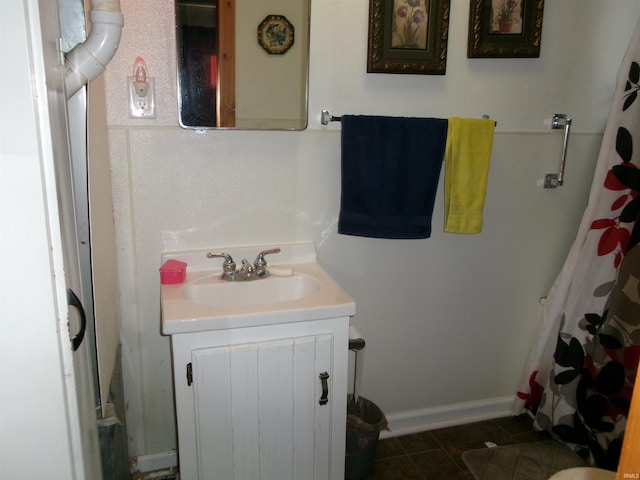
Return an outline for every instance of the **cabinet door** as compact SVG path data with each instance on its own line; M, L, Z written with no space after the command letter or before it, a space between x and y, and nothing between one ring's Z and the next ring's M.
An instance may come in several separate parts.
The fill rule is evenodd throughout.
M192 351L192 366L199 479L204 480L229 479L293 480L330 479L330 443L332 408L332 368L333 334L322 334L237 345L205 348ZM321 372L328 372L328 403L320 405L323 387L320 377Z

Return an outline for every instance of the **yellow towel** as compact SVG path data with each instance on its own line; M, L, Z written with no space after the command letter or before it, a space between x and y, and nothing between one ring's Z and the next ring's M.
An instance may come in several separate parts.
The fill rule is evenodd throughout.
M480 233L483 226L483 210L484 206L495 124L493 120L483 119L465 119L456 117L449 119L445 159L445 220L444 231L450 233Z

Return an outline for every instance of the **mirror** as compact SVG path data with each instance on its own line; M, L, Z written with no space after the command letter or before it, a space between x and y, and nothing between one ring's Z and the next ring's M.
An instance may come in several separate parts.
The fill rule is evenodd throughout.
M176 14L178 61L178 92L180 125L185 128L224 128L282 130L304 130L307 125L307 109L310 0L176 0Z

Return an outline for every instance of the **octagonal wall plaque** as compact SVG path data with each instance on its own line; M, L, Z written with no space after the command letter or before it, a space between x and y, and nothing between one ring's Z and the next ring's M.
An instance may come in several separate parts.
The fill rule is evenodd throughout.
M283 54L287 52L294 43L294 27L284 15L269 15L258 25L258 42L263 49L270 54Z

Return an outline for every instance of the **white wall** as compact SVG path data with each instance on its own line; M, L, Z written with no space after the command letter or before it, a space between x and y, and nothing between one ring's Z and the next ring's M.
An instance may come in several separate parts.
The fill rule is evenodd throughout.
M310 13L304 2L293 2L289 0L271 0L267 2L236 2L236 58L239 60L236 65L236 125L243 127L265 124L265 118L272 120L266 124L280 128L298 128L306 117L301 112L306 96L306 54L309 48L308 37L309 30L302 25L309 17ZM265 52L256 40L256 28L269 14L280 14L285 16L294 27L294 43L285 55L271 55ZM300 99L295 102L290 99Z
M2 30L3 45L10 45L5 34L12 36L13 49L2 49L5 60L12 62L13 75L2 80L0 103L3 112L11 112L13 125L21 125L19 131L9 123L9 115L0 115L0 246L5 253L0 264L5 274L0 282L0 316L3 320L0 335L0 380L3 392L0 401L0 460L4 475L13 476L26 475L35 478L58 470L61 478L72 476L71 454L67 450L69 445L64 386L57 328L56 294L49 265L51 259L46 214L46 199L43 190L43 174L38 142L38 121L28 79L34 74L29 63L27 19L24 5L3 7L3 18L9 20ZM35 436L31 432L38 431L44 424L48 427ZM38 451L39 461L33 462L33 453Z
M352 321L367 338L361 394L373 400L392 418L423 418L457 404L502 407L512 398L537 326L540 296L544 296L564 261L583 209L614 87L616 71L640 12L640 3L633 0L549 0L545 6L540 59L466 59L469 1L452 0L446 76L366 74L368 0L313 0L312 8L309 129L303 132L254 132L210 131L204 134L178 129L172 2L121 0L126 23L120 48L106 72L108 116L122 294L124 361L131 455L147 454L175 448L169 341L160 335L158 268L162 250L313 240L318 247L320 263L355 297L359 313ZM340 125L320 126L320 111L325 107L337 115L348 113L446 117L491 115L498 123L488 189L484 232L464 237L441 232L443 203L441 187L436 203L432 239L396 241L343 236L336 233L340 188ZM150 75L156 76L157 119L133 121L127 117L125 80L137 55L144 56ZM557 169L563 133L548 129L552 113L568 113L573 119L565 187L547 191L540 186L544 175Z
M68 162L68 138L65 122L65 102L56 40L59 32L56 19L57 7L55 2L31 0L3 2L1 7L0 48L3 58L11 67L11 75L3 75L0 81L0 219L0 270L3 274L0 283L0 462L3 478L49 478L53 480L66 480L74 478L99 478L100 463L93 397L88 386L84 406L89 405L90 418L80 416L79 402L84 385L74 366L82 365L80 353L72 354L69 337L66 287L78 289L72 271L78 264L69 258L62 227L65 203L57 194L57 186L65 183L56 177L60 163ZM86 354L86 341L78 352Z

